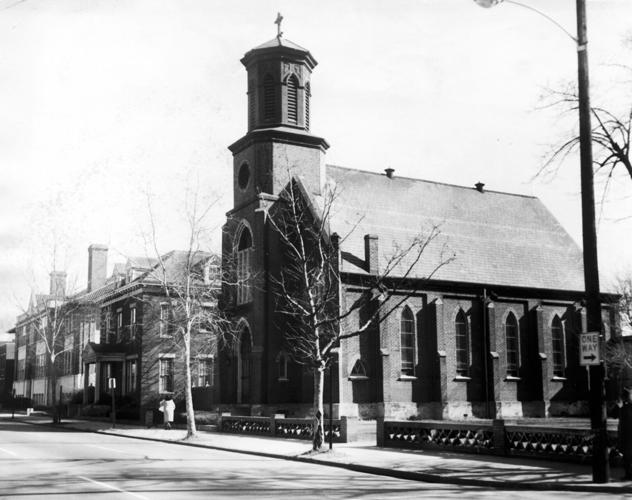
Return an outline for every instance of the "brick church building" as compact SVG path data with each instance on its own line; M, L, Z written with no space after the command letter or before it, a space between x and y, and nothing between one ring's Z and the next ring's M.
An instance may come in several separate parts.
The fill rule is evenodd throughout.
M238 327L238 345L220 355L221 400L235 411L247 414L268 414L280 411L295 416L310 414L313 388L312 374L296 363L284 345L284 333L270 283L279 277L284 265L278 233L273 229L269 216L290 179L299 182L310 205L318 207L333 185L338 194L330 211L328 232L341 236L337 267L340 305L353 301L371 275L379 274L396 245L404 245L421 230L438 226L440 233L405 277L393 269L390 277L405 300L387 318L362 335L343 341L337 350L332 379L325 382L325 404L333 396L335 416L448 418L577 415L587 413L587 373L579 364L578 335L584 328L582 252L544 205L535 197L486 190L481 183L471 188L397 176L393 169L378 173L325 164L328 141L310 133L311 74L317 63L309 51L279 36L247 52L241 61L247 70L248 132L229 147L234 157L234 203L223 232L224 269L231 279L225 290L226 304ZM614 311L604 305L603 316L606 332L614 320ZM455 257L427 279L440 260L447 254ZM348 320L361 322L362 309Z

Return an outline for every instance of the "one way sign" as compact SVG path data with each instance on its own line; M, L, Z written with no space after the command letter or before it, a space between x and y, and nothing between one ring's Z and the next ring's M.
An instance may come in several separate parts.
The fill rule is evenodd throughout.
M597 332L580 333L580 365L585 366L598 365L600 364L599 333Z

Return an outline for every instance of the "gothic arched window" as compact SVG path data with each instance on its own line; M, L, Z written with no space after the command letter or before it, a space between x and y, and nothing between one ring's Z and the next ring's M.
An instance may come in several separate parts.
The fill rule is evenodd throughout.
M276 359L278 366L278 381L288 381L288 357L285 352L281 351L278 355Z
M400 336L401 340L400 344L401 360L401 375L414 376L415 350L415 324L413 314L409 307L405 307L401 314L400 331Z
M556 313L553 319L551 325L552 352L553 370L553 375L559 377L564 377L565 373L566 360L565 349L564 329L562 321Z
M287 112L288 122L293 124L297 124L298 120L298 81L295 75L292 74L287 81Z
M519 375L520 357L520 338L518 324L516 317L513 312L510 312L505 321L506 358L507 366L506 371L507 375L516 377Z
M365 365L361 359L357 359L353 366L349 376L352 378L361 379L368 378L367 374L367 370Z
M251 233L247 227L243 227L239 239L237 250L237 303L242 304L250 301L252 298L250 278L251 257L253 249Z
M459 309L455 319L455 334L456 356L456 373L460 376L469 376L470 353L469 352L469 335L467 318L463 310Z
M266 74L263 80L264 108L263 112L264 116L264 120L271 121L275 119L276 97L276 91L273 78L270 74Z

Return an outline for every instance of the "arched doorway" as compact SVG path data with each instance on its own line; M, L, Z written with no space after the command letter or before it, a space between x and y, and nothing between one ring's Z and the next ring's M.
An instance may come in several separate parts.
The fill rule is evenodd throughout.
M237 356L237 403L249 403L251 390L251 377L252 365L251 358L252 344L250 331L248 326L244 325L241 330Z

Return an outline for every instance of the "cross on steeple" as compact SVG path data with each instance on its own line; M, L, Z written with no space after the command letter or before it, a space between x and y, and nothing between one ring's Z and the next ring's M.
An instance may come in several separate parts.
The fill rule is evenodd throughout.
M275 24L277 24L277 38L279 38L280 39L283 34L283 33L281 30L281 23L283 19L283 17L278 11L277 16L277 17L274 23Z

